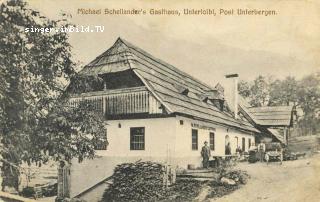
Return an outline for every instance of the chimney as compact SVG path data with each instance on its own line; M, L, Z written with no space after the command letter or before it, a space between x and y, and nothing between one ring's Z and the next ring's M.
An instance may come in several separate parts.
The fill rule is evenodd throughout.
M233 96L232 96L233 98L232 103L234 104L233 108L234 106L234 118L237 119L238 119L238 79L239 75L237 74L229 74L224 77L228 78L232 78L234 83L234 87Z

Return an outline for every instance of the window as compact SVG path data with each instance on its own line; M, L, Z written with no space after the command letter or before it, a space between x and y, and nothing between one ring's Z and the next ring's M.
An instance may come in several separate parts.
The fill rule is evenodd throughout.
M215 150L215 134L211 132L209 135L210 150Z
M95 139L94 142L95 142L94 147L95 150L107 150L108 143L107 138L107 131L106 129L105 136L103 138L99 139Z
M198 131L196 129L192 129L192 150L198 150Z
M235 137L236 141L236 146L238 149L239 145L238 137Z
M130 128L130 150L145 150L145 128L143 127L136 127L134 128Z
M245 151L245 138L242 138L242 151Z
M248 146L250 149L251 143L251 139L249 137L248 142Z

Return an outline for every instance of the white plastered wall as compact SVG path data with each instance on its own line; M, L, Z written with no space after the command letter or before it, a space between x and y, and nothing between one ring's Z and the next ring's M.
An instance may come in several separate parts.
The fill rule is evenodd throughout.
M231 152L232 154L236 152L237 144L236 137L238 137L238 146L242 147L242 138L245 138L245 151L248 151L249 147L248 142L250 141L247 139L251 139L251 144L255 143L255 139L253 134L249 132L243 132L226 127L195 120L179 116L178 115L176 123L177 123L176 136L175 156L177 159L177 164L182 167L186 167L188 163L189 164L194 164L197 168L197 166L201 166L201 157L200 153L205 141L209 142L209 135L212 131L215 135L215 150L211 151L211 155L225 155L225 138L228 134L230 140ZM198 130L198 150L192 150L192 129ZM193 127L191 123L196 123L199 127ZM179 124L181 119L183 121L183 125Z

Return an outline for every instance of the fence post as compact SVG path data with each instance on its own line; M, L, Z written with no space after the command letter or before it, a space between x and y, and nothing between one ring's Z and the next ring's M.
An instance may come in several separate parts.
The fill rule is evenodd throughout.
M66 162L61 160L60 165L58 168L58 185L57 196L57 200L67 198L71 197L70 196L70 165Z

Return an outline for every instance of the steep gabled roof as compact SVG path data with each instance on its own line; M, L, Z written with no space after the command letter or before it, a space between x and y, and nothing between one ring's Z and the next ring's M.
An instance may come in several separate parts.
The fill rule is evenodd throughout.
M218 89L213 88L185 73L173 66L153 56L141 49L122 39L118 38L114 45L91 62L80 72L87 75L95 75L121 71L132 69L137 76L142 80L147 87L166 108L169 113L175 113L190 116L209 121L214 123L237 128L244 130L255 132L260 132L255 128L249 122L241 120L235 120L229 113L220 111L217 107L210 103L203 102L203 97L210 92L216 91ZM187 95L180 92L187 92Z

